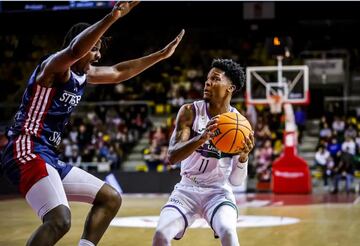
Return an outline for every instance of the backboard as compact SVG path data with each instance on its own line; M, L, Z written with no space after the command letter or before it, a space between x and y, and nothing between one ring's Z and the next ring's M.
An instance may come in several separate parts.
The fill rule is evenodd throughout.
M309 71L307 66L259 66L257 67L247 67L246 72L247 77L246 84L246 102L249 104L271 104L272 98L273 96L277 96L281 97L281 103L300 104L305 104L309 103Z

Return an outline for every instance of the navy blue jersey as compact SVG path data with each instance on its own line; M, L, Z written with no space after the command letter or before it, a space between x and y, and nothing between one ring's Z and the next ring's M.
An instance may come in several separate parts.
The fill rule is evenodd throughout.
M1 164L5 174L11 182L19 187L19 191L25 196L28 190L40 179L48 175L46 168L46 163L54 167L58 172L62 180L72 168L72 166L59 161L55 150L57 146L61 141L61 136L72 112L81 99L86 82L86 75L79 76L72 72L69 80L64 83L54 83L56 87L47 88L36 83L36 78L41 62L31 76L28 82L27 87L24 93L20 107L15 116L15 120L8 132L9 142L3 152L1 159Z
M30 136L35 141L47 145L50 149L54 149L61 141L61 136L72 112L79 102L80 102L86 82L86 75L80 76L72 72L69 81L62 83L55 83L57 87L47 88L35 83L40 64L35 70L29 79L27 87L23 96L21 104L19 109L15 116L15 120L8 133L9 138L12 139L17 136L22 135Z

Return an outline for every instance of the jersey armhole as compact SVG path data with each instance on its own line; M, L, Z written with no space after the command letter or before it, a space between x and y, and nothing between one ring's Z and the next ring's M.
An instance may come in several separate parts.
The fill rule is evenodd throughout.
M191 105L191 109L193 114L193 117L191 125L191 131L190 136L192 139L195 135L195 133L193 129L193 126L196 119L196 106L194 101Z

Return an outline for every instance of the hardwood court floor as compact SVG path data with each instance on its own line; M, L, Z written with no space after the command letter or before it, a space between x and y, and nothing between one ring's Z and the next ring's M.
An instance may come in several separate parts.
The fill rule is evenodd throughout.
M292 204L291 200L284 199L272 196L247 197L239 202L240 207L239 211L241 215L257 215L294 217L301 220L298 224L268 227L241 228L237 230L242 246L270 246L274 245L287 246L351 246L360 245L360 204L355 201L356 196L352 195L351 199L337 199L309 199L304 196L292 196L297 200L309 200L308 204L296 205L286 205ZM23 199L9 199L0 201L0 246L6 246L25 245L26 240L34 229L41 223ZM154 228L132 228L110 227L101 241L99 245L122 245L126 246L151 245ZM132 216L146 216L150 215L157 216L161 207L167 200L166 196L152 197L124 196L123 205L117 217ZM85 218L90 206L78 203L72 203L72 227L69 233L57 244L62 246L77 245ZM213 232L209 229L188 229L183 239L179 241L172 241L174 246L205 246L220 245L220 241L213 238ZM255 200L264 202L267 198L267 206L248 206L245 204L256 204Z

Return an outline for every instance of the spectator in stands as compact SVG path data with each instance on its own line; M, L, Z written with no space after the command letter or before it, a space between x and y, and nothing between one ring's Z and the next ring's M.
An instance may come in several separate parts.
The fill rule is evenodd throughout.
M256 174L259 181L270 181L271 175L271 169L273 153L273 149L270 140L266 140L263 144L263 146L255 150L255 154L256 170Z
M168 140L167 140L165 132L163 128L164 127L158 126L157 126L154 133L153 133L152 137L152 141L154 141L157 146L161 146L167 144Z
M346 191L348 194L351 190L351 186L353 181L353 171L354 173L353 166L353 157L355 157L351 154L349 149L344 149L346 150L342 153L341 158L338 165L334 167L334 188L333 193L337 193L338 192L338 188L339 182L341 179L345 179L346 183L345 185Z
M151 143L150 147L144 150L144 159L148 168L149 171L157 171L157 166L161 164L162 164L162 158L164 158L164 156L162 156L161 145L158 145L156 140L153 140Z
M345 122L341 117L337 116L335 116L335 118L332 124L332 129L335 131L339 134L343 134L345 129Z
M114 146L110 146L109 151L107 157L107 161L109 161L111 165L111 169L114 170L118 169L120 165L119 160L118 154L116 152Z
M342 144L342 152L346 152L349 153L354 156L356 153L356 145L354 141L351 137L347 136L346 138L345 136L345 140Z
M353 124L350 124L346 130L345 129L344 135L346 139L348 137L354 139L357 137L357 132Z
M328 185L328 175L330 156L330 152L326 150L327 149L323 146L319 146L319 147L315 155L315 165L321 170L324 183L324 187Z
M356 126L357 124L357 119L353 114L353 112L349 112L349 115L347 119L347 124L350 125Z
M125 122L121 122L118 126L116 136L116 140L120 142L120 143L124 143L126 144L128 140L127 133L128 132L127 129L128 129Z
M72 156L72 144L70 140L68 139L70 138L64 138L62 141L62 148L64 149L63 158L62 160L65 162L69 162L69 161Z
M91 138L91 134L88 130L87 126L83 123L79 126L78 131L77 138L77 142L74 142L78 144L79 150L81 152L82 152L86 145L90 142Z
M359 132L358 130L357 135L355 139L356 146L357 150L357 153L360 153L360 130Z
M267 139L271 139L271 135L272 135L268 125L265 122L263 118L259 118L258 122L254 131L255 133L255 137L257 141L256 142L257 146L262 146Z
M329 151L331 157L331 161L334 162L334 165L337 165L341 156L341 146L342 144L338 142L337 138L335 137L333 137L330 142L327 146L327 150Z
M81 163L82 159L80 153L79 155L79 150L78 146L74 144L75 145L71 145L71 153L72 155L70 157L68 161L71 165L79 167Z
M320 118L320 124L319 125L321 129L323 129L326 123L327 125L329 121L328 122L328 117L324 115Z
M295 113L295 122L297 126L298 130L298 143L301 143L302 141L302 139L303 133L305 129L306 119L306 115L304 109L299 106L298 106Z
M327 149L330 153L330 155L334 158L336 157L341 150L341 145L338 141L336 137L332 137L330 142L327 147Z
M180 107L184 104L185 100L181 92L182 92L182 87L177 86L173 86L173 89L171 95L171 101L170 103L172 107L172 112L174 113L178 111Z
M133 120L131 122L135 127L138 132L143 132L146 128L146 123L144 117L140 114L142 113L137 113Z
M104 142L102 142L102 143L99 150L99 158L101 162L106 162L109 154L109 148L108 143Z
M78 130L74 127L71 127L71 131L69 133L69 138L71 142L72 143L77 144L78 142L79 131L76 131Z
M320 138L327 140L329 140L332 136L332 130L331 130L326 122L324 122L323 127L320 131Z

